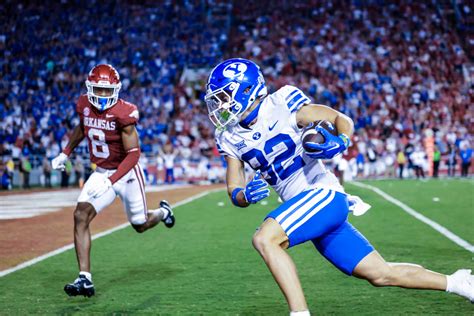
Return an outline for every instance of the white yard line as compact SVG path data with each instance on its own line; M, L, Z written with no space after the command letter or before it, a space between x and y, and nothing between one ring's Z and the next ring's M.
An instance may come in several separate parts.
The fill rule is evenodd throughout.
M358 182L351 182L350 184L366 189L372 190L386 200L396 205L409 214L424 223L431 227L458 245L474 254L474 245L472 245L455 234L443 226L421 214L405 204L399 200L398 200L376 187Z
M35 192L28 194L14 194L2 196L0 204L0 220L26 218L37 216L52 212L56 212L66 207L71 207L76 205L78 197L80 193L80 189L71 189L73 190L58 191ZM191 187L191 185L180 185L171 185L149 186L146 187L146 192L158 192Z
M9 274L33 265L37 263L46 259L74 248L74 244L69 244L60 248L45 254L30 260L22 263L14 267L1 271L0 272L0 277L3 277ZM172 205L172 207L178 207L185 204L189 203L195 200L205 196L209 194L223 190L224 189L213 189L208 191L197 194L188 198L182 200ZM129 226L130 224L127 222L105 231L92 236L92 240L105 236Z

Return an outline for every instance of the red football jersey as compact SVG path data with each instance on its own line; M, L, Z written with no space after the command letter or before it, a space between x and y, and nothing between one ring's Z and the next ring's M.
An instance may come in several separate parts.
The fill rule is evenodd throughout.
M126 153L124 149L121 134L123 127L133 124L135 125L138 121L139 114L136 106L121 99L118 99L117 103L112 107L101 112L96 107L89 103L87 95L81 95L77 101L76 110L80 118L80 123L83 129L84 134L88 140L91 161L101 168L108 169L116 169L125 157Z

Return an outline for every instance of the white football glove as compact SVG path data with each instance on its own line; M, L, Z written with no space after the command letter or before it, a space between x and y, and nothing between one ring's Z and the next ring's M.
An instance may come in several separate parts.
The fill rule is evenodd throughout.
M108 177L104 176L103 179L98 180L92 183L91 184L87 192L89 196L94 198L98 198L109 190L112 186L112 184Z
M68 158L69 157L65 154L61 152L60 154L51 161L52 168L56 170L59 170L64 171L65 167L65 163L67 162Z
M349 209L353 214L355 216L360 216L364 214L371 208L370 204L364 202L360 197L352 195L348 195Z

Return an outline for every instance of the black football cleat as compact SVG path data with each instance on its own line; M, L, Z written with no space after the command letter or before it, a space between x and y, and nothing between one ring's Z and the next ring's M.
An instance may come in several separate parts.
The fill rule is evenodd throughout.
M64 290L69 296L75 296L82 295L86 297L90 297L94 295L95 291L93 283L83 275L80 274L78 278L72 283L68 284L65 285Z
M166 227L171 228L173 227L175 223L175 219L174 214L169 204L166 200L162 200L160 203L160 207L165 209L168 210L168 216L164 218L163 218L162 222L163 221Z

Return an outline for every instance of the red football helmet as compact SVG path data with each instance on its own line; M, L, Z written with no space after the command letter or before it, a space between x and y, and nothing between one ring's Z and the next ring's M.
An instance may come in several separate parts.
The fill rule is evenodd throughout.
M115 105L118 100L118 95L121 88L120 76L115 68L108 64L101 64L92 68L85 83L87 88L88 101L101 111L103 111Z

